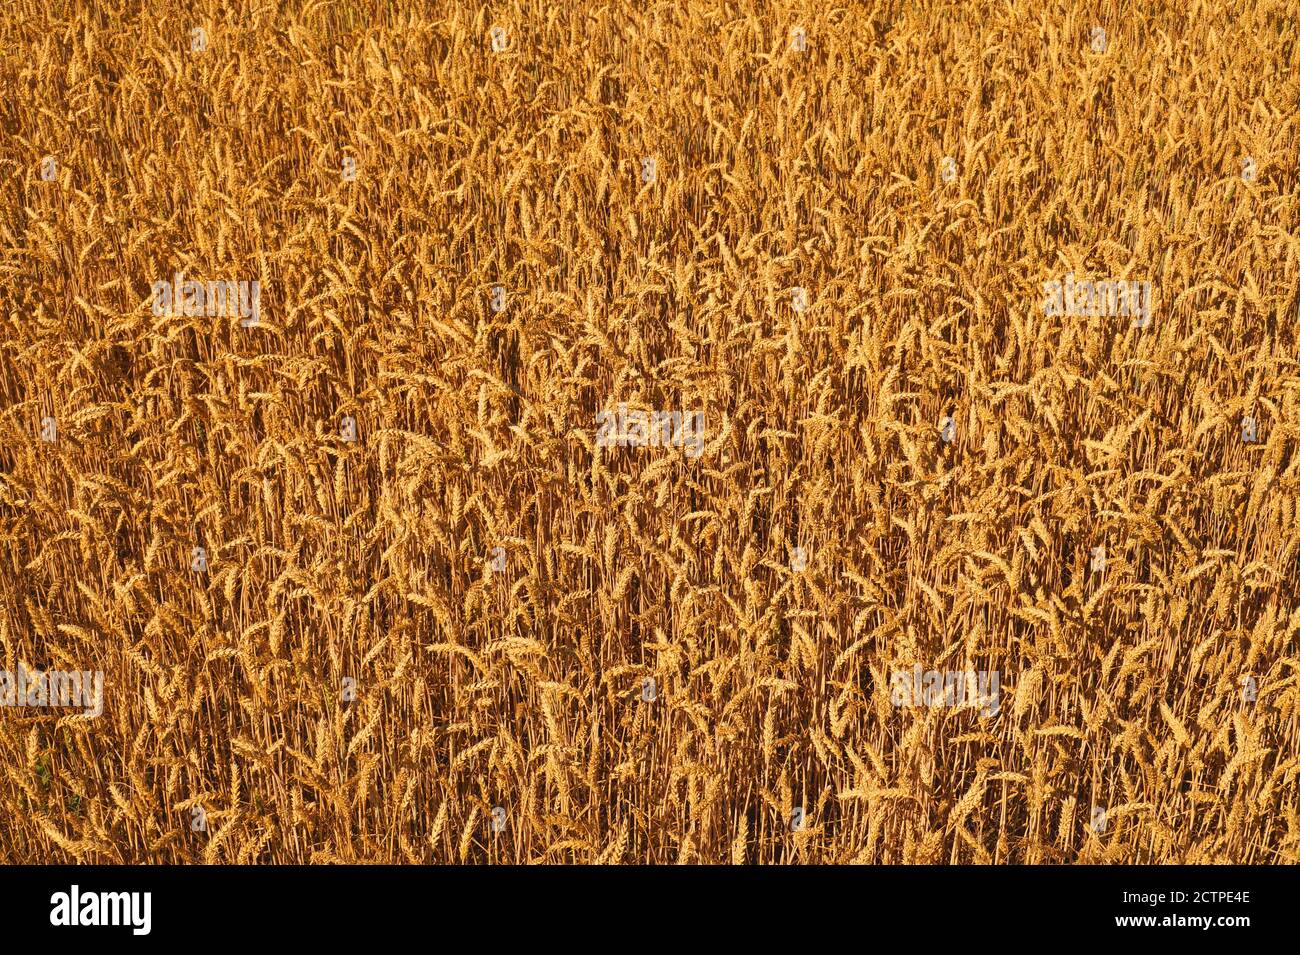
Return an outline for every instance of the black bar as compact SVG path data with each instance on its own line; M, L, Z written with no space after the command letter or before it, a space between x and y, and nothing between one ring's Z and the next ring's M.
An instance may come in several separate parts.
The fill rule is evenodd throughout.
M846 937L862 940L959 938L1030 937L1033 942L1107 939L1184 940L1191 934L1232 946L1258 930L1274 938L1294 925L1295 870L1285 867L1186 866L1182 867L453 867L342 866L284 867L0 867L0 918L14 941L76 936L85 942L101 938L127 945L275 942L373 945L407 936L450 942L476 936L494 948L508 942L603 947L659 939L664 946L724 944L730 949L746 938L767 946L785 938L806 945ZM104 910L125 912L117 926L51 925L60 892L70 901L73 884L88 918L101 907L99 893L149 892L149 933L137 935L131 923L143 928L143 895L137 908L125 909L123 898L110 899ZM1133 918L1154 920L1151 924L1119 924Z

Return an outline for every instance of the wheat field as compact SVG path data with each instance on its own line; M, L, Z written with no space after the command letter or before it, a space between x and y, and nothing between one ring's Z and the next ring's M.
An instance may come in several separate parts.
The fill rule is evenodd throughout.
M1300 303L1300 51L1297 7L1287 2L806 2L282 4L14 0L0 19L0 672L102 672L102 712L13 701L0 708L0 861L116 863L1295 863L1299 861ZM1149 322L1046 306L1044 288L1068 280L1149 284ZM997 706L900 704L891 688L913 670L997 675ZM697 415L697 441L601 441L597 416L620 409ZM219 308L159 307L161 282L180 300L187 281L259 284L254 321L234 291Z

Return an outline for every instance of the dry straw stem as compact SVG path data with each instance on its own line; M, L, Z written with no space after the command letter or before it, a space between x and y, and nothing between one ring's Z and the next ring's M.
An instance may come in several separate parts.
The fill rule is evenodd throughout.
M105 712L0 708L0 862L384 862L821 863L1296 862L1300 856L1296 714L1300 578L1296 15L1294 2L776 2L404 4L221 5L14 0L0 28L0 664L104 671ZM1000 673L999 711L894 707L889 674L911 666ZM597 447L594 414L615 406L704 412L706 449ZM1042 283L1066 275L1153 282L1153 320L1044 314ZM260 281L262 321L151 313L150 284L180 272L195 279ZM1241 442L1241 417L1258 419L1259 442ZM508 49L492 52L492 25L507 27ZM44 416L58 420L58 442L40 439ZM807 51L789 49L793 26L806 27ZM206 28L207 50L190 50L191 27Z

